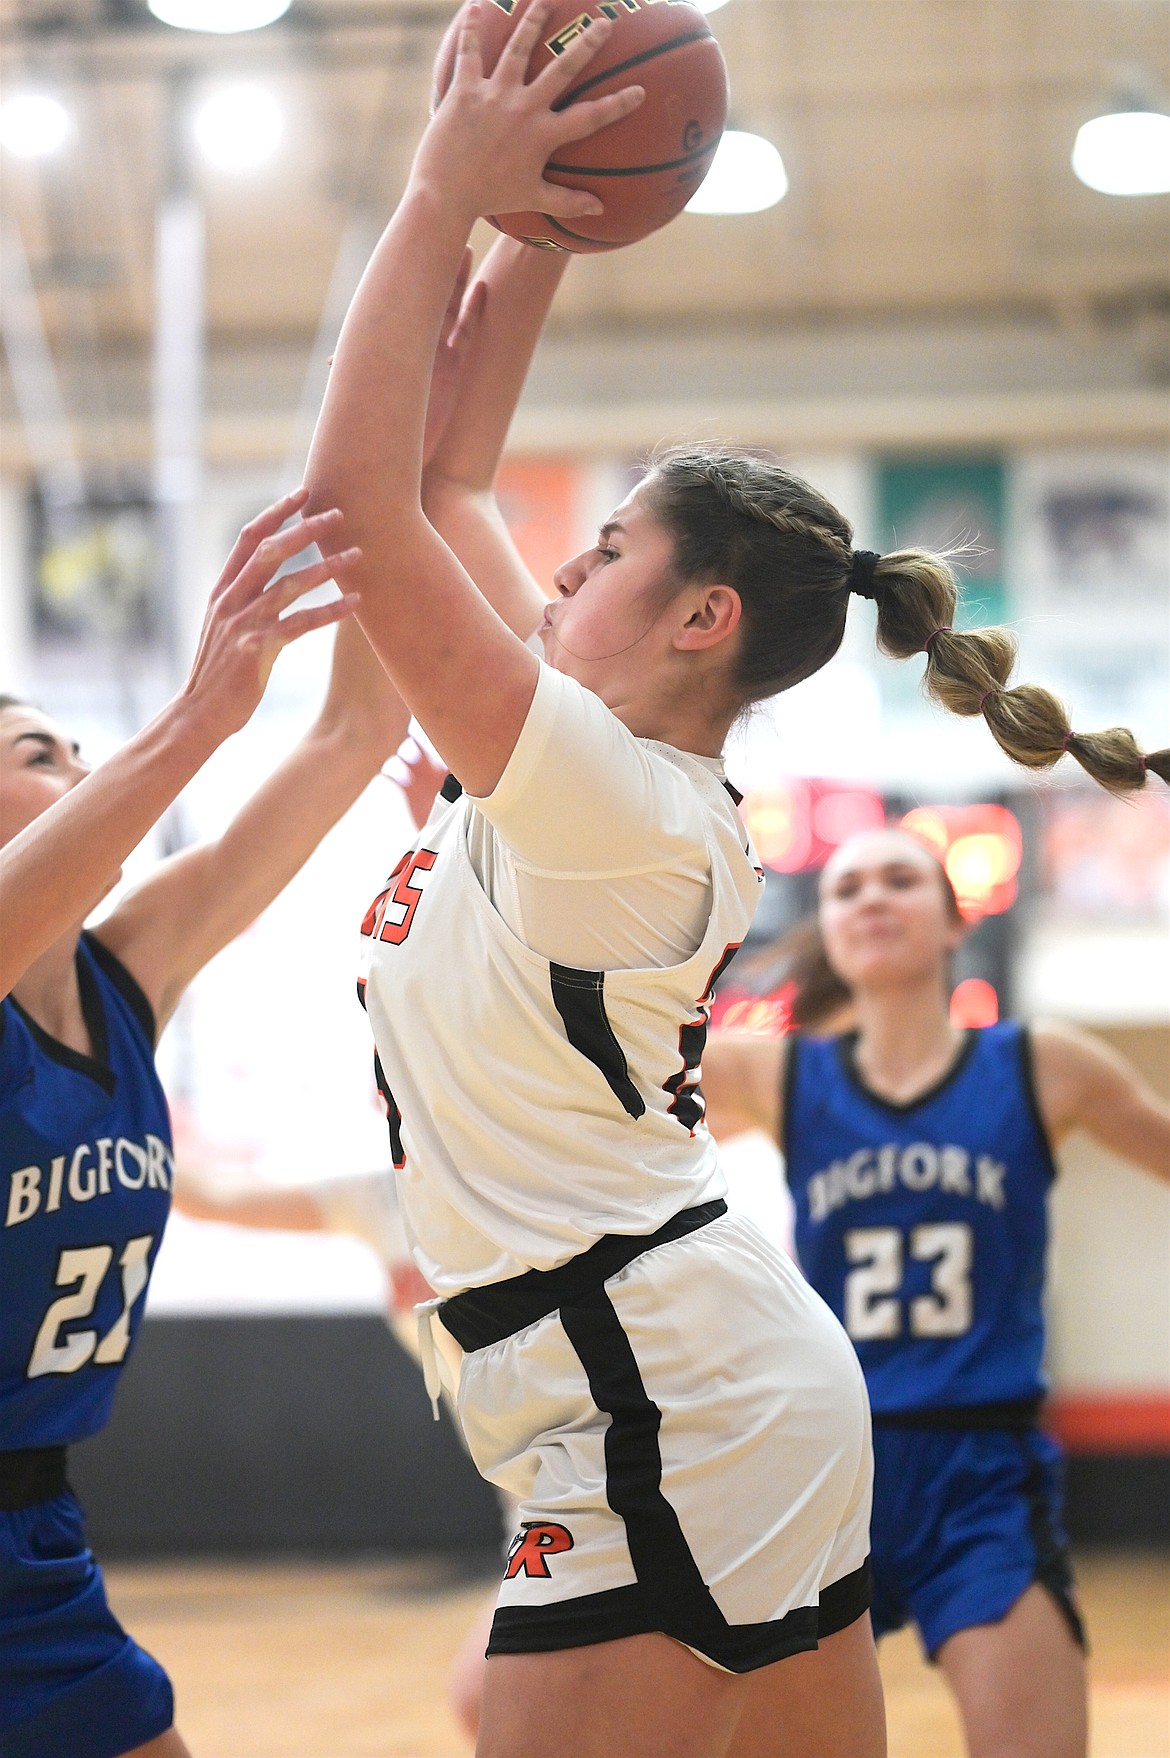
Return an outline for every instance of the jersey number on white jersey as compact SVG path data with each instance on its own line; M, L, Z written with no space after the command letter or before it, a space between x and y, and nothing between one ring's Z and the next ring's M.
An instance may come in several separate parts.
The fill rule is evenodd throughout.
M435 866L437 853L427 849L416 849L404 855L388 878L386 887L375 899L362 923L361 932L363 936L376 938L388 944L401 945L408 937L422 892L421 885L411 884L415 876L427 873Z

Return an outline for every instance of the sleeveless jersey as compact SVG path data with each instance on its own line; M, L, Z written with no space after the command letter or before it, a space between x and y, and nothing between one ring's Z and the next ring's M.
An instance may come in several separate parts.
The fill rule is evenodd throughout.
M471 843L499 837L487 816L497 795L478 803L448 782L414 848L404 856L363 923L367 975L359 984L377 1045L376 1074L387 1108L403 1213L416 1264L442 1296L566 1262L606 1234L649 1234L677 1212L725 1192L718 1152L705 1126L699 1083L711 987L746 934L757 904L760 875L727 786L704 760L630 735L593 694L557 674L588 741L636 771L648 809L683 794L705 839L711 903L699 943L689 957L665 968L585 970L558 963L536 952L508 926L486 892L472 860ZM553 796L571 835L583 808L568 784ZM544 765L581 757L554 741L541 747ZM509 764L529 774L526 752ZM565 879L570 910L575 902L572 877Z
M880 1099L864 1086L854 1064L854 1034L824 1042L795 1036L789 1041L784 1117L787 1176L796 1207L796 1248L805 1274L844 1324L862 1363L874 1415L1037 1399L1044 1391L1042 1297L1047 1239L1047 1194L1055 1169L1034 1094L1028 1035L1018 1022L971 1030L949 1075L907 1106Z
M82 1055L47 1035L10 996L0 1004L0 1264L0 1450L34 1448L76 1442L102 1428L141 1318L143 1298L169 1208L173 1165L167 1104L153 1060L154 1022L150 1006L125 968L100 942L83 932L77 954L77 973L94 1055Z

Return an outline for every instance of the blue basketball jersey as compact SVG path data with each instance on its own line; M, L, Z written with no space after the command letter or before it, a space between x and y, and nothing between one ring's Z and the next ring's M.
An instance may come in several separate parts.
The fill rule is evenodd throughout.
M93 1055L81 1055L46 1034L10 996L0 1004L0 1450L70 1444L102 1428L142 1315L143 1298L168 1213L173 1166L167 1103L153 1061L153 1013L135 981L115 957L89 934L82 934L76 968Z
M1047 1240L1047 1194L1055 1169L1034 1095L1028 1034L1017 1021L970 1031L953 1068L935 1087L910 1104L893 1103L868 1091L855 1067L853 1034L824 1042L795 1035L789 1042L784 1127L787 1174L795 1205L797 1250L805 1274L844 1324L861 1361L875 1415L1036 1399L1044 1391L1042 1294Z

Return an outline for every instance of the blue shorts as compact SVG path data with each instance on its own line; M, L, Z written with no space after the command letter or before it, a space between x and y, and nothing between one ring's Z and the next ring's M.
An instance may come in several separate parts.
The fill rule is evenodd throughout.
M872 1519L873 1625L878 1638L914 1621L932 1660L949 1637L974 1625L999 1622L1034 1581L1051 1591L1079 1643L1084 1644L1062 1522L1061 1453L1054 1443L1038 1430L961 1430L887 1425L874 1421L875 1478Z
M69 1490L50 1500L0 1514L0 1758L115 1758L164 1733L173 1723L173 1695L169 1679L159 1664L128 1637L109 1608L100 1571L86 1544L83 1511Z

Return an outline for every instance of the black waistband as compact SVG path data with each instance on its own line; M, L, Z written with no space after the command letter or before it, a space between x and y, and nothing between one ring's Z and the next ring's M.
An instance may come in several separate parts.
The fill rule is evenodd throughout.
M14 1511L53 1499L67 1488L66 1475L66 1448L62 1446L44 1448L0 1451L0 1511Z
M531 1270L519 1276L483 1287L470 1289L443 1302L438 1311L442 1323L465 1351L474 1351L504 1339L593 1290L645 1252L697 1230L728 1212L726 1203L721 1198L680 1212L651 1235L605 1235L580 1255L550 1271Z
M963 1431L1025 1431L1035 1426L1042 1403L1040 1396L1029 1399L969 1406L926 1408L906 1411L872 1412L872 1422L875 1427L884 1427Z

